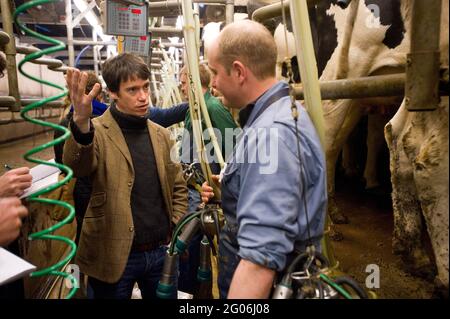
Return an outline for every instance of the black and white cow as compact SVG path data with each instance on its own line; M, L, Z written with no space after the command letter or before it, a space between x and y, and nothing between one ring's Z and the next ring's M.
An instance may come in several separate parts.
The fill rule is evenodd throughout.
M404 257L405 262L410 264L414 268L419 271L427 268L429 261L421 246L422 216L425 221L428 234L431 240L438 274L436 278L436 284L448 299L449 277L449 181L449 159L448 155L449 147L449 97L441 97L439 106L435 111L423 112L407 112L404 101L396 114L385 127L385 135L390 151L390 165L393 190L392 194L394 213L394 239L393 246L395 251ZM449 62L449 0L443 0L441 16L440 53L440 66L448 70ZM411 18L411 1L403 1L401 9L407 30L411 30L410 26Z
M400 12L400 2L383 0L375 1L363 1L360 5L358 0L345 10L340 7L337 0L319 2L314 8L310 8L309 13L319 76L322 81L389 73L404 72L404 60L397 56L388 61L384 57L390 55L385 52L367 52L367 55L358 55L358 41L368 34L373 37L366 44L389 50L388 52L404 51L404 29ZM337 223L347 222L345 215L340 212L335 202L335 188L334 183L336 161L344 146L349 135L363 116L368 115L367 156L364 172L364 177L367 190L379 186L377 171L377 158L384 143L383 134L383 127L401 104L401 97L388 99L369 99L355 101L357 106L347 108L352 113L342 117L338 116L347 113L333 110L336 101L324 101L325 118L327 127L327 154L329 206L329 213L333 221ZM297 62L292 33L287 32L289 47L286 48L284 25L280 24L281 18L274 18L265 23L268 28L275 28L273 32L278 48L277 73L279 77L286 76L285 58L290 57L294 72L294 78L297 83L300 79L297 70ZM271 0L251 0L248 4L249 10L254 10L263 4L268 4ZM348 148L344 148L343 157L343 167L348 169L346 152ZM371 55L378 55L378 64L372 64ZM288 20L288 31L292 28ZM347 106L350 101L342 101Z
M390 152L391 179L393 188L394 231L393 250L402 255L404 261L408 263L411 269L420 272L430 268L431 263L423 249L421 239L422 226L420 220L423 214L432 244L438 272L438 281L448 288L448 98L444 98L438 111L416 114L407 113L400 98L378 98L349 100L331 100L323 101L330 215L334 215L338 212L334 199L334 181L336 161L348 136L368 109L379 108L397 108L402 105L395 116L386 127L386 138ZM348 8L343 9L337 5L337 0L322 1L310 12L319 74L322 81L404 72L410 44L410 12L412 1L406 0L353 0ZM441 64L448 67L448 0L443 0L441 55ZM286 54L283 25L274 31L279 48L279 63L287 56L292 56L292 52ZM378 130L369 129L368 146L370 152L373 141L382 141L381 124L369 118L369 125L377 124ZM249 11L263 4L276 2L268 0L249 0ZM365 176L368 184L374 182L369 179L371 169L375 168L373 157L368 155L372 168L366 168Z

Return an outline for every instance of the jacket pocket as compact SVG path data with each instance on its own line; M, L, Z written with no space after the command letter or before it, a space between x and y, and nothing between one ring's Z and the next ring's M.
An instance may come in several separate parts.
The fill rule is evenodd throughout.
M106 192L97 192L99 193L94 193L91 195L90 206L93 208L101 206L105 204L106 200Z
M96 218L104 216L104 208L106 201L107 197L106 192L99 192L91 194L91 200L90 198L89 206L86 213L85 218L86 219Z

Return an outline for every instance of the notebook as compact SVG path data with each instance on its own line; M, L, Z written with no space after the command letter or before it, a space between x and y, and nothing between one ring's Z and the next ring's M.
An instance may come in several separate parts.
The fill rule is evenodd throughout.
M36 266L33 265L12 253L1 247L0 248L0 286L25 276L29 274L35 270Z

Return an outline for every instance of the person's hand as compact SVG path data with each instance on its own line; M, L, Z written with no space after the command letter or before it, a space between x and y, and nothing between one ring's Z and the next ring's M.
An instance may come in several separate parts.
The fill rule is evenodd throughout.
M28 215L28 211L26 207L22 205L21 200L17 197L10 197L6 198L0 198L0 247L5 246L12 242L18 237L20 233L20 229L22 225L22 219Z
M20 196L24 193L25 189L30 188L32 181L32 176L29 174L30 170L28 167L22 167L14 169L8 171L0 177L0 197Z
M73 119L82 132L86 132L89 131L89 121L92 114L92 102L95 97L100 93L101 89L100 84L96 83L90 92L86 95L86 88L88 76L87 72L82 72L75 68L69 68L66 75L66 80L70 98L73 106L74 111L73 115Z
M214 192L213 187L212 187L207 183L209 182L204 182L202 185L201 198L203 203L208 203L209 200L214 197ZM217 187L220 185L219 178L221 176L217 175L212 175L212 179L214 183L215 183Z

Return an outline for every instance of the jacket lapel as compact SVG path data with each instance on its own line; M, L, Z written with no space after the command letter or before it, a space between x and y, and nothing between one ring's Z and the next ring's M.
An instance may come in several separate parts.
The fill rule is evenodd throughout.
M151 124L151 122L147 121L148 130L150 135L151 142L153 147L154 155L157 167L157 169L166 207L170 212L171 207L171 203L169 200L169 196L167 188L166 175L166 171L164 159L165 158L164 153L162 146L164 142L162 135L159 128Z
M119 150L126 159L130 167L133 167L132 162L131 155L122 132L116 121L113 118L109 108L102 117L102 125L106 128L108 137L111 141Z

